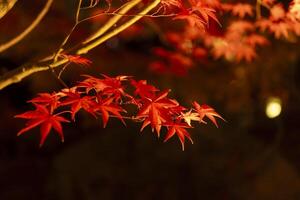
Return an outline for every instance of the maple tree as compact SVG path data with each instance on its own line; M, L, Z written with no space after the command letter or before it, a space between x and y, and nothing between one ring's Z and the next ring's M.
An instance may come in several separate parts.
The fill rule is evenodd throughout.
M52 128L63 138L62 122L75 121L77 113L81 110L86 111L96 118L101 116L104 128L111 117L117 118L124 124L126 119L138 122L142 122L141 131L149 125L159 138L162 128L167 131L164 141L168 140L176 134L184 150L185 137L193 142L187 129L192 128L192 122L205 123L205 118L209 119L214 125L218 126L216 118L224 120L214 109L207 105L193 102L193 108L188 109L179 104L176 100L168 97L170 90L161 90L143 80L137 81L131 77L122 75L114 77L103 75L103 78L86 75L84 80L69 88L60 76L71 63L83 66L90 66L93 62L82 56L111 38L120 33L128 31L127 37L137 21L141 19L156 19L151 21L152 26L156 28L159 35L164 44L153 48L152 52L158 60L150 61L148 66L151 71L161 74L174 74L179 76L188 75L188 72L200 62L224 58L227 62L250 62L258 57L257 51L259 47L268 45L270 38L281 39L292 41L295 37L300 36L300 0L291 0L288 5L275 0L259 0L248 4L242 1L196 0L150 0L146 1L138 0L128 1L122 5L118 2L105 1L108 8L103 8L98 12L92 12L88 17L81 19L81 11L96 8L101 2L91 0L86 2L79 0L75 18L75 24L55 52L32 65L30 64L22 66L4 74L0 79L0 90L36 72L48 70L55 75L57 79L65 87L60 92L42 93L29 101L36 109L16 116L28 120L26 126L17 134L20 135L39 126L41 135L40 145L41 147ZM69 39L79 25L88 21L95 20L103 16L105 21L99 29L90 34L90 36L68 48ZM44 8L31 26L18 36L0 46L0 52L5 51L20 41L38 24L50 7L52 0L48 0ZM136 114L127 114L126 105L135 105ZM174 23L176 28L164 28L166 18L168 23ZM61 66L59 73L54 70ZM133 35L138 36L133 30Z

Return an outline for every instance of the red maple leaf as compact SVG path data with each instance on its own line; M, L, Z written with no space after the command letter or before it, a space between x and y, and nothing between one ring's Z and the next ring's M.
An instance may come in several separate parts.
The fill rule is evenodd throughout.
M182 9L182 10L179 14L172 19L177 20L185 20L188 24L189 26L197 28L201 30L204 30L205 28L206 22L200 17L196 14L191 11L190 11L186 9Z
M232 14L241 18L243 18L247 15L249 16L253 16L253 8L250 4L238 3L239 4L234 4L232 7Z
M124 88L122 82L128 80L129 76L122 76L124 75L114 77L110 77L102 74L102 77L103 75L105 79L103 79L104 84L107 86L103 91L103 94L108 96L109 97L114 97L118 102L122 96L126 96L128 95L124 92Z
M218 126L218 125L216 121L215 117L217 117L225 121L214 109L207 105L204 105L206 104L200 106L197 102L194 101L193 104L194 107L198 113L199 114L200 122L202 122L203 118L206 117L210 119L215 125L217 128Z
M275 5L271 8L270 13L271 14L270 19L276 21L284 18L286 14L282 4L277 4Z
M289 37L289 32L291 28L291 27L288 23L282 22L278 22L280 23L272 23L269 28L272 33L273 31L275 38L277 38L278 39L283 36L288 39Z
M192 11L202 18L203 18L206 24L208 24L210 18L212 19L220 25L220 23L217 18L215 12L216 14L216 10L212 8L205 6L202 2L198 1L190 1L192 5Z
M260 31L264 32L264 31L268 30L272 23L270 20L266 19L261 19L257 21L256 21L255 25L260 29Z
M275 22L270 20L263 19L258 21L257 20L256 24L261 31L265 31L268 30L275 35L275 39L276 37L277 39L283 36L284 37L288 39L289 37L289 32L292 28L289 23L288 23L284 21Z
M85 96L81 97L80 93L77 91L67 91L69 92L64 92L67 97L66 98L61 104L63 106L70 105L71 107L71 112L72 120L75 120L75 116L76 114L81 108L88 112L94 116L95 116L95 113L93 109L96 103L94 100L94 97L90 96Z
M145 102L141 108L136 118L139 119L144 119L144 122L142 126L141 131L148 125L150 124L152 128L152 131L156 130L156 131L159 138L161 128L164 122L170 121L170 118L168 110L169 108L178 106L177 102L174 101L168 98L166 98L170 90L166 90L157 95L156 97L152 98L145 98L144 100Z
M50 106L50 111L52 112L57 108L60 103L59 98L60 100L61 94L62 93L51 93L53 94L47 93L39 93L37 97L33 98L33 99L28 101L28 102L36 104L38 104L46 106Z
M94 108L94 112L100 112L102 116L103 123L103 127L105 128L109 119L110 113L113 114L114 117L116 117L121 120L121 121L125 126L125 123L121 114L119 113L122 112L126 112L123 108L113 102L115 98L111 98L103 99L99 96L98 97L98 102L95 106Z
M103 81L103 79L100 79L92 76L86 75L82 75L87 78L86 79L78 83L77 87L85 89L86 93L87 93L92 90L95 90L97 92L103 91L107 86Z
M78 55L74 55L60 54L60 56L69 60L69 62L84 66L88 66L92 64L92 61L88 59Z
M87 92L94 90L97 92L101 92L102 95L107 95L107 97L114 97L117 101L118 99L119 101L122 96L127 96L127 95L124 91L123 84L122 86L122 81L126 81L129 77L127 76L123 76L111 77L104 75L104 79L101 79L90 76L85 75L86 79L78 84L79 89L80 88L84 88Z
M224 36L222 37L212 37L212 42L207 44L212 46L212 53L215 58L225 57L227 60L239 62L242 60L249 62L253 60L257 55L255 51L255 45L266 44L267 40L255 34L250 34L252 35L247 36L248 32L251 32L255 30L254 25L250 23L245 21L240 20L230 24Z
M256 34L253 34L249 35L246 39L246 43L253 47L257 46L258 45L262 46L265 45L269 44L269 41L264 37L260 35Z
M164 142L165 142L175 135L175 133L176 133L180 141L182 146L182 150L184 151L184 147L185 137L187 137L193 145L193 140L192 140L190 135L186 130L186 128L190 128L192 127L188 126L184 123L170 123L166 124L166 125L168 129L168 132L166 136L165 137Z
M29 111L19 115L14 116L17 118L29 119L27 120L30 120L26 123L26 127L20 130L17 134L18 136L24 133L37 126L40 126L40 131L41 137L39 146L41 147L44 143L46 138L50 132L52 128L57 131L61 138L62 143L64 140L63 130L62 129L61 122L69 122L68 120L61 116L60 115L59 117L60 113L56 114L52 114L52 112L44 106L36 104L34 104L36 108L34 111Z
M233 48L234 50L235 59L237 62L241 62L239 61L244 60L248 62L252 61L257 55L254 48L251 46L244 43L236 43Z
M152 85L147 84L147 82L146 80L134 81L136 80L131 80L131 86L132 84L135 88L134 94L137 95L138 95L142 98L152 98L158 90L157 88L156 88Z
M181 0L161 0L160 4L161 4L165 11L167 8L171 8L173 7L178 8L182 8L183 5Z
M239 20L232 22L227 28L227 32L231 33L231 34L233 33L242 34L242 33L255 30L255 28L254 24L244 20Z

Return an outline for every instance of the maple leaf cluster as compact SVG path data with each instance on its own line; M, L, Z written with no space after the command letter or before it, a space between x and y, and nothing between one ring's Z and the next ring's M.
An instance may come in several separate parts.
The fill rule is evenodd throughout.
M175 135L177 135L182 145L182 150L184 150L185 137L193 143L192 139L187 129L192 128L192 122L205 123L205 118L207 118L217 126L216 118L224 119L212 108L207 105L201 105L193 101L193 108L189 109L182 106L174 99L168 97L170 90L162 91L152 85L148 84L146 80L141 80L137 81L128 76L123 76L111 77L104 75L101 79L91 76L83 76L86 78L71 88L65 88L58 92L48 93L41 93L28 102L32 104L35 109L15 116L15 117L28 120L25 127L19 131L17 135L20 135L36 127L40 127L40 131L41 137L40 142L40 146L42 146L50 132L53 128L59 135L63 143L64 139L62 123L68 123L75 120L76 116L79 111L84 111L96 118L101 117L104 129L106 127L110 118L118 118L125 126L125 119L142 123L141 131L149 125L154 133L154 130L159 138L162 128L167 130L164 141L168 140ZM133 105L136 109L135 115L127 115L126 106Z
M258 57L257 51L259 47L268 45L272 35L277 39L284 39L288 41L294 41L296 36L300 36L300 0L292 0L287 8L280 1L272 0L263 0L251 3L247 3L239 1L231 1L231 3L224 3L218 0L205 0L201 1L195 0L188 0L184 2L177 0L172 1L162 1L162 4L168 5L164 11L168 14L175 13L174 20L184 20L185 24L179 29L169 29L162 32L164 40L163 46L155 48L153 52L158 59L152 62L149 66L152 71L159 73L164 73L168 72L179 76L186 75L189 70L203 61L210 59L218 59L222 58L232 62L250 62ZM162 53L157 53L156 49L160 49Z

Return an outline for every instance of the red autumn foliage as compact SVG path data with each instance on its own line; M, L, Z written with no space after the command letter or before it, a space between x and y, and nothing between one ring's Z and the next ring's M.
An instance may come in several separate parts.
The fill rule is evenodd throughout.
M194 49L203 49L204 53L200 56L200 59L205 59L210 56L214 59L219 59L224 58L230 62L241 62L243 61L250 62L258 57L257 51L259 46L267 46L269 38L266 32L278 39L283 38L289 40L293 40L294 36L300 36L300 4L298 0L291 1L289 7L285 8L281 2L274 0L257 1L257 3L247 3L240 1L233 1L228 3L217 0L198 1L190 0L176 6L178 10L168 9L164 14L176 13L173 19L182 20L185 22L184 26L174 32L169 30L164 33L166 40L169 53L168 58L179 55L186 60L189 60L189 64L177 64L181 62L168 62L154 61L149 65L151 70L161 73L170 73L184 75L198 63L199 57L194 57ZM176 70L169 70L175 67ZM153 52L157 55L157 51ZM165 47L158 47L162 49ZM161 56L165 58L165 55Z
M249 2L231 1L227 3L216 0L205 0L201 1L195 0L162 0L155 10L146 17L168 17L171 23L179 21L179 26L173 29L164 30L163 26L153 20L147 21L160 35L163 44L152 51L159 58L149 64L151 70L160 74L172 74L184 76L203 59L225 59L230 62L250 62L258 57L258 47L269 45L269 37L265 32L277 39L293 40L294 36L300 36L300 0L292 0L287 8L282 3L276 0L264 0L253 3ZM101 116L105 128L110 118L117 118L124 124L126 119L142 123L141 131L149 125L159 138L162 128L167 129L166 141L177 134L184 150L185 136L192 142L190 135L186 129L192 128L192 122L206 123L204 118L208 118L218 128L216 117L224 120L212 107L193 102L193 107L188 111L175 100L168 97L169 90L161 91L152 85L148 84L146 80L135 81L132 77L124 76L111 77L104 75L102 79L91 76L85 76L85 79L71 88L66 88L56 93L42 93L28 102L35 106L35 110L15 116L29 120L25 128L20 131L19 135L37 126L41 127L41 146L44 142L52 127L58 132L63 140L61 122L69 122L61 114L68 115L75 122L77 112L81 110L89 113L95 117ZM73 63L84 66L88 66L93 62L79 55L66 54L62 48L56 55L54 59L68 59L66 67L69 63ZM136 113L131 115L127 113L125 106L129 104L136 106ZM97 13L90 19L96 19L97 15L108 14L108 10L101 9L101 14ZM119 7L111 14L116 16L124 14L116 12L123 7ZM99 1L91 1L90 7L94 7ZM149 5L152 1L145 0L142 4ZM140 31L131 31L130 37L135 34ZM112 2L107 0L108 7L112 7ZM134 16L134 12L125 17ZM127 88L133 87L133 92ZM59 112L56 110L64 110Z
M195 110L186 112L184 107L179 104L176 100L168 97L170 90L161 91L152 85L149 84L144 80L137 81L130 77L124 76L111 77L104 75L102 79L90 76L86 76L86 78L70 89L66 88L58 92L50 94L46 93L41 93L35 98L29 101L34 105L35 109L16 116L17 118L21 118L29 120L24 128L17 134L20 135L35 127L40 126L41 139L40 146L42 146L51 129L54 128L59 134L63 142L63 130L60 122L69 122L68 117L75 121L76 115L80 110L90 113L95 117L101 116L104 128L106 126L110 117L117 118L124 124L126 119L136 122L143 122L141 131L150 124L153 133L154 129L159 137L163 127L168 130L165 141L169 140L173 135L177 134L184 150L184 138L187 137L192 143L192 139L186 129L191 127L191 121L204 122L202 118L207 117L216 125L215 117L224 119L211 108L205 105L200 106L197 102L194 102ZM129 104L135 106L136 110L136 114L128 115L125 106ZM129 92L125 91L125 87L133 87L133 94L129 94Z

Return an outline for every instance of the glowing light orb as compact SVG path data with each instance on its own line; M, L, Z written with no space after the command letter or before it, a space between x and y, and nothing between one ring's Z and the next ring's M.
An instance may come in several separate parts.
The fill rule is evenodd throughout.
M280 115L282 108L281 104L281 100L278 98L272 97L268 99L266 106L265 112L267 116L267 117L272 118L274 118Z

